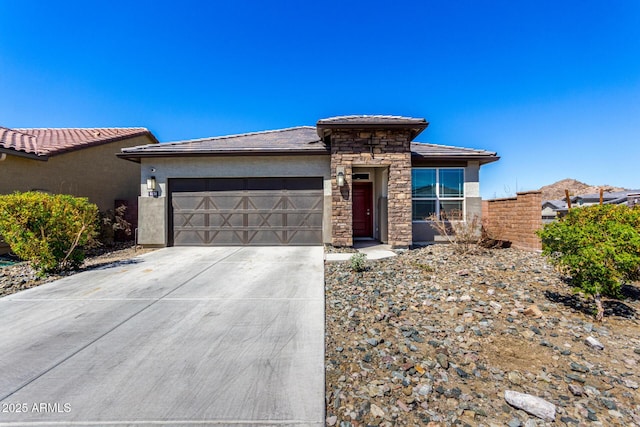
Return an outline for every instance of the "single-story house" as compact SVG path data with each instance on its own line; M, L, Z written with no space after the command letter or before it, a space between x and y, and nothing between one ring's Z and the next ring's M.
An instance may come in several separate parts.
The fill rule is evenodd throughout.
M434 233L425 218L432 214L460 211L467 217L474 214L481 215L481 200L479 190L479 171L481 166L499 159L496 153L482 150L412 142L428 125L426 119L394 116L343 116L319 120L315 125L276 130L123 148L118 156L141 164L138 243L146 245L162 246L181 245L317 245L352 246L355 239L374 239L398 248L434 240Z
M40 191L86 197L102 211L113 209L115 200L136 201L139 194L139 183L140 165L121 161L115 156L122 148L147 144L158 144L157 138L146 128L29 128L11 129L0 126L0 194L8 194L18 191Z
M624 190L626 191L603 192L602 197L603 204L626 204L629 206L635 206L640 204L640 190ZM568 205L566 199L560 200L545 200L542 204L542 215L543 223L553 222L556 218L564 216L568 211ZM600 193L591 193L589 194L577 195L570 197L571 205L573 207L592 206L600 203Z

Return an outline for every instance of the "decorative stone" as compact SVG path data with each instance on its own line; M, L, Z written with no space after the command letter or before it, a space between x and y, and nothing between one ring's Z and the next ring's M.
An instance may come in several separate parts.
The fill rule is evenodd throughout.
M590 336L586 338L585 343L586 344L591 347L598 350L602 350L604 349L604 345L600 343L597 339L591 336Z
M584 390L581 386L573 384L569 384L568 388L571 393L575 396L581 396L584 394Z
M534 304L524 310L524 314L530 317L536 318L540 318L544 315L543 314L538 307Z
M556 406L553 404L539 397L510 390L505 390L504 397L509 404L530 414L547 421L551 421L555 420L556 410Z
M440 353L436 354L436 359L437 361L443 369L448 369L449 367L448 357L444 354L443 353Z
M579 364L575 362L572 362L570 365L571 370L574 371L582 373L586 373L589 372L589 368L583 365Z
M371 415L377 418L383 418L385 414L385 412L379 407L376 404L372 403L370 409L370 411Z

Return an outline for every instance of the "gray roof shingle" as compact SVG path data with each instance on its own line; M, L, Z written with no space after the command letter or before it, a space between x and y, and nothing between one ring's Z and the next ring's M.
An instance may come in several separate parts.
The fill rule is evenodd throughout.
M327 144L318 135L314 126L300 126L291 128L249 133L146 145L122 149L118 156L125 159L136 161L143 157L194 156L221 155L310 154L330 155L330 150ZM419 158L445 160L470 160L477 159L483 164L495 161L499 159L495 153L489 151L422 143L411 143L412 156Z
M467 160L478 159L482 165L499 160L497 153L484 150L442 145L432 144L428 143L412 142L411 147L412 157L415 159L424 159L453 160Z
M410 130L410 139L412 140L424 130L428 127L429 123L423 118L418 118L387 115L351 115L347 116L338 116L319 120L317 123L317 131L320 136L325 137L331 134L332 130L339 130L350 129L354 130L363 129L376 129L381 128L392 129L390 128Z
M324 125L342 125L340 124L355 125L363 124L372 125L378 124L385 125L393 124L406 125L428 125L428 122L423 118L417 118L400 116L386 115L348 115L346 116L339 116L318 120L317 124L319 128Z
M182 155L235 154L254 154L258 153L287 154L295 153L306 154L329 154L328 149L324 142L318 137L315 127L305 126L291 128L234 135L198 139L140 146L122 149L118 156L132 160L137 157L144 156Z

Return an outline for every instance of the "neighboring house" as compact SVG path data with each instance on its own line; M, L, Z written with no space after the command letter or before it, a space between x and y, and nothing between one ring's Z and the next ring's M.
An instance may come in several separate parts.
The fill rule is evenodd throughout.
M565 200L544 200L542 206L542 220L544 224L551 222L558 218L561 212L567 213L567 204Z
M625 190L627 191L609 192L603 192L602 200L604 204L626 204L630 206L634 206L640 204L640 190ZM566 200L545 200L542 205L542 215L543 223L547 223L551 222L557 218L565 215L568 211L568 205ZM576 207L596 205L600 203L600 193L588 194L573 196L570 199L572 207Z
M51 128L9 129L0 126L0 155L3 159L0 163L0 194L7 194L17 191L28 191L32 190L86 197L102 210L113 209L115 200L127 200L136 199L139 194L138 182L140 171L138 165L124 163L115 156L122 148L145 144L154 144L158 142L151 132L144 128Z
M482 213L479 186L479 170L481 165L499 160L495 152L412 142L428 125L425 119L393 116L344 116L319 120L315 127L306 126L277 130L124 148L118 157L141 163L139 211L139 243L147 245L317 245L352 246L354 239L375 239L397 248L434 240L434 232L425 219L431 214L459 210L467 216Z
M135 206L139 192L138 182L140 173L139 165L120 161L115 155L123 148L144 144L154 144L158 142L151 132L144 128L98 128L84 129L70 128L52 129L48 128L12 129L0 127L0 194L8 194L18 191L28 191L32 190L86 197L103 211L113 209L117 200L130 205L129 220L135 221Z

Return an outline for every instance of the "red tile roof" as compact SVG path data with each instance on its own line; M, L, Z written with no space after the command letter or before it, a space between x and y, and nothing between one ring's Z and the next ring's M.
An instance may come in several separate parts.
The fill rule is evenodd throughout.
M158 142L151 132L145 128L21 128L11 129L0 127L0 150L4 149L13 151L44 160L51 156L88 147L100 145L138 136L148 135L154 143Z
M19 132L15 130L2 127L0 127L0 148L13 149L17 151L22 151L30 153L36 153L36 149L35 136Z

